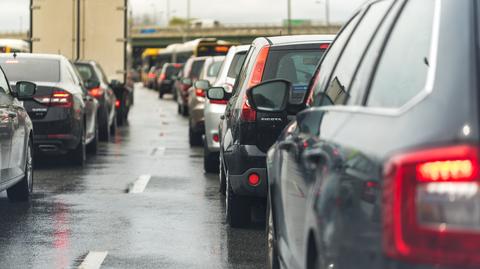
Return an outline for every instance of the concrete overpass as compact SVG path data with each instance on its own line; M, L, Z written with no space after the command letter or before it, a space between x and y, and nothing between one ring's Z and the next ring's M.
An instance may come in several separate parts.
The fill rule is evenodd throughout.
M173 43L181 43L188 40L204 37L215 37L220 39L243 44L250 43L258 36L265 36L286 35L288 31L287 27L275 25L228 25L209 28L193 28L188 30L180 27L169 27L171 28L141 26L133 27L131 31L132 42L133 48L139 48L156 47L161 48ZM315 25L310 25L306 26L292 26L292 34L335 34L340 28L340 26L330 26L330 27Z

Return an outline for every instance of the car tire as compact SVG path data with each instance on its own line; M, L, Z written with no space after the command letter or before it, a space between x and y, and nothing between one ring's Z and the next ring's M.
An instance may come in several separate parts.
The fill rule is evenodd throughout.
M181 108L180 104L177 104L177 112L178 114L182 114Z
M21 202L28 201L31 194L33 190L33 155L32 142L29 138L26 154L25 174L23 178L17 183L11 187L7 189L7 195L8 199L12 202Z
M82 166L85 164L86 158L86 152L85 135L82 129L82 136L76 148L72 151L70 153L71 160L73 164L78 166Z
M117 128L117 115L115 115L111 125L110 128L110 135L113 136L115 135Z
M270 194L268 194L267 201L267 205L266 234L267 256L267 269L280 269L277 249L276 238L274 223L273 218L273 214L271 204L271 199Z
M191 147L201 146L202 144L202 134L200 133L195 132L190 126L189 129L189 143Z
M86 149L87 153L96 155L98 151L99 137L99 129L97 126L95 129L95 135L93 139L86 147ZM108 126L108 123L107 124Z
M108 142L110 137L110 130L108 122L109 117L108 114L107 110L105 109L106 110L102 110L105 115L102 117L97 117L103 121L99 123L99 140L103 142Z
M218 152L211 152L208 150L208 146L205 140L204 142L204 169L206 173L218 173L219 171L219 159Z
M223 161L219 160L219 191L222 195L226 195L226 177L222 162Z
M226 194L225 198L226 202L226 220L230 227L235 228L241 228L245 227L250 224L250 205L248 200L246 197L242 197L235 194L234 193L230 183L228 174L227 172L226 187Z
M184 105L182 105L182 116L186 116L185 117L189 115L188 108L188 106Z
M125 109L121 107L118 112L116 117L117 121L117 126L123 126L125 122L124 110Z
M159 99L163 99L164 93L161 89L157 90L159 91Z

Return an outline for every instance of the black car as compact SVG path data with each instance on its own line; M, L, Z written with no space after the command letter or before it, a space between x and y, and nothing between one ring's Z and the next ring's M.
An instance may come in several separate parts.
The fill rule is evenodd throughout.
M179 73L183 66L183 64L175 63L165 63L162 68L159 72L156 85L156 89L159 93L159 98L162 99L164 95L164 94L173 92L173 88L175 80L174 79Z
M37 90L32 100L24 100L24 106L33 122L34 130L34 145L36 152L46 154L69 154L73 163L83 165L86 158L86 151L96 153L98 144L98 131L97 116L98 102L87 90L83 85L81 78L73 64L63 56L42 54L6 54L0 56L0 64L12 83L19 81L31 81L37 83Z
M0 191L7 190L7 195L10 201L24 201L28 200L33 188L33 125L26 111L21 102L30 100L33 96L36 89L36 85L30 82L20 81L12 89L2 69L0 67L0 145L1 149L0 154Z
M322 56L333 39L333 36L317 35L309 36L286 36L255 39L246 57L244 64L231 93L224 92L222 98L229 99L223 119L220 124L220 169L221 191L226 193L227 207L226 211L228 223L233 227L244 226L250 222L250 206L253 201L264 202L267 193L266 160L266 151L272 145L287 122L287 117L267 119L253 110L247 101L247 93L250 88L262 82L277 78L282 78L292 82L294 86L294 93L291 97L293 102L302 102L306 92L308 84ZM295 110L290 111L293 115Z
M480 268L480 244L479 133L480 3L473 0L379 0L371 1L358 11L342 30L322 61L311 86L312 97L307 102L313 107L298 114L295 121L288 125L267 155L269 185L267 233L271 268L281 268L438 269ZM285 108L268 91L268 84L254 91L251 99L264 99L256 109L278 115L285 114ZM285 84L275 87L279 93L291 86Z
M109 84L108 80L101 66L97 63L93 61L77 61L75 65L83 80L85 86L89 91L89 93L97 99L99 103L99 108L97 114L98 119L99 137L100 141L108 141L111 134L114 134L117 126L115 105L117 100L115 95Z

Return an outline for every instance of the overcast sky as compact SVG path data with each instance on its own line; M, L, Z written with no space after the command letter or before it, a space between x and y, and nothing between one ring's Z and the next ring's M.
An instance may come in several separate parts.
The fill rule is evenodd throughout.
M196 18L207 19L216 19L223 23L279 23L286 17L287 11L287 0L191 0L191 16ZM30 0L0 0L0 31L15 31L27 29L29 24L29 4ZM291 0L292 4L292 18L297 19L309 19L317 21L323 21L325 17L324 4L324 0ZM150 14L151 17L155 12L158 19L165 24L167 0L129 0L135 17L142 14ZM338 22L344 22L358 6L362 4L366 0L330 0L331 10L331 21ZM186 17L186 4L187 0L170 0L170 12L171 16Z

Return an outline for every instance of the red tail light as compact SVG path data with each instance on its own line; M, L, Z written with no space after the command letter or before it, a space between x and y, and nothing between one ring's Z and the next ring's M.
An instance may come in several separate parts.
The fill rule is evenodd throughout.
M166 79L166 74L164 73L162 73L159 78L159 80L163 81L164 80Z
M240 116L240 119L245 122L255 122L256 118L256 112L248 103L246 96L245 95L244 99Z
M462 145L419 151L402 155L392 158L385 167L385 179L383 189L384 206L383 211L383 245L385 253L392 258L413 262L433 264L441 266L480 267L480 223L479 219L480 213L479 155L477 147L468 145Z
M205 97L205 91L201 89L195 89L195 95L198 97Z
M328 43L322 43L324 44L320 44L320 49L325 50L329 48L330 44Z
M260 183L260 176L256 173L251 173L248 177L248 181L249 185L254 186L258 186Z
M57 90L53 92L51 96L38 96L34 97L34 100L42 104L50 106L63 107L72 107L73 105L73 96L69 93L65 91L61 90Z
M265 66L268 56L270 47L268 46L264 46L260 51L258 56L257 56L253 71L252 69L252 72L248 86L249 88L254 86L260 83L262 79Z
M116 100L115 105L116 108L120 108L121 102L120 104L120 100Z
M209 100L211 104L215 104L226 105L228 102L228 100Z
M154 79L156 77L154 73L148 73L148 78L150 79Z
M104 90L102 88L98 87L99 88L94 88L90 90L89 89L90 94L96 98L99 98L103 96L104 92Z
M219 135L217 134L213 134L212 138L214 142L219 142Z

